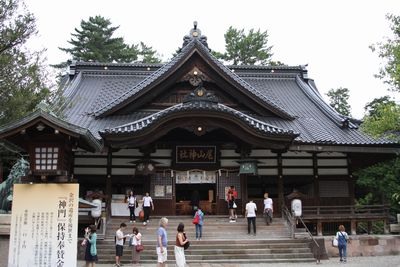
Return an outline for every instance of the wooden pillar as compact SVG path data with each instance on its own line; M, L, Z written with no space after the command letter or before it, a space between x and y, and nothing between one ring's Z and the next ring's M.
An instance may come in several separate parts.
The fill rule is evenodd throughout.
M283 173L282 160L282 153L278 152L280 153L277 153L278 173L278 179L277 183L278 189L278 212L280 213L282 212L282 208L285 206L284 191Z
M312 155L313 157L313 167L314 185L314 204L315 206L319 206L320 204L320 200L319 183L318 166L318 162L317 153L313 153Z
M1 160L0 162L0 183L4 182L3 181L3 164Z
M384 225L384 234L389 234L390 233L390 229L389 225L388 220L385 220L383 221Z
M317 234L318 236L322 236L323 235L323 231L322 222L319 220L317 220Z
M351 159L349 155L347 153L348 176L348 186L350 201L349 205L354 205L355 203L355 179L352 174L352 168Z
M246 204L248 201L247 179L247 175L246 174L242 174L241 173L240 178L241 194L242 206L240 210L241 210L241 214L245 215L245 208Z
M107 198L106 202L106 206L108 210L109 215L111 215L111 207L112 189L112 151L111 147L108 147L107 156L106 176L106 194Z
M372 221L368 221L367 224L367 233L370 234L372 233Z

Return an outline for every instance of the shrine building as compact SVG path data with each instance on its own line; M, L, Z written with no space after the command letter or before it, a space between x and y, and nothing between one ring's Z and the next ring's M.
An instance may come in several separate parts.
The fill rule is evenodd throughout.
M206 213L220 215L228 213L225 197L227 188L233 184L238 192L238 214L244 214L244 204L253 199L262 208L264 192L268 192L274 202L275 216L280 216L282 207L289 207L291 196L301 199L304 210L311 206L316 212L320 206L353 207L360 192L356 185L355 171L394 157L400 150L399 145L391 141L369 137L360 130L360 121L339 114L324 101L313 80L309 78L305 66L226 66L212 55L206 37L195 26L184 39L182 48L168 63L160 64L75 62L70 65L63 92L63 98L51 112L41 108L19 120L0 128L0 138L20 147L29 154L30 170L28 180L35 183L76 182L80 184L80 198L96 191L109 196L106 209L113 215L118 215L118 211L111 211L111 204L132 189L137 196L149 192L155 203L154 215L178 215L191 214L190 200L194 191L199 192L200 204ZM308 222L322 223L324 218L311 211Z

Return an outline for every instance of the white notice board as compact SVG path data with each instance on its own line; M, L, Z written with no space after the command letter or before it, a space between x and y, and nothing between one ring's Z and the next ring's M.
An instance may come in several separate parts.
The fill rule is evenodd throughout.
M79 184L15 184L14 187L11 224L9 247L8 267L23 267L27 266L32 267L77 267L77 245Z

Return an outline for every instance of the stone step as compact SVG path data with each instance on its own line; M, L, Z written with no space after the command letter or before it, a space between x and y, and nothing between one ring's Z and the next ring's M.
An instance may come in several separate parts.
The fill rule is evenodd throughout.
M174 252L176 229L180 222L185 223L185 231L191 243L190 248L185 251L186 259L188 263L193 263L197 262L206 263L257 263L302 262L314 262L313 254L311 253L309 240L305 239L299 240L290 238L288 229L285 222L282 218L275 218L272 224L267 226L262 217L257 218L257 236L247 235L247 218L239 217L235 223L229 223L227 216L206 216L205 224L203 226L203 235L201 241L195 241L195 228L192 223L192 216L168 217L169 221L167 229L169 238L168 249L168 263L172 265L175 263ZM142 243L146 249L141 254L141 263L156 263L157 259L156 250L156 234L158 227L159 218L153 216L150 222L145 226L139 222L130 224L126 217L122 218L111 218L108 223L105 239L98 241L97 246L99 259L99 263L115 263L115 246L114 235L121 222L125 222L128 228L123 232L126 234L131 233L131 227L136 226L143 236ZM122 263L131 264L131 248L127 246L127 241L124 247L124 255L122 258Z

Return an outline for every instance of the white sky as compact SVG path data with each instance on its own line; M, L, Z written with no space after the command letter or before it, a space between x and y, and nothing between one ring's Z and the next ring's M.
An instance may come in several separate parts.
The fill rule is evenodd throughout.
M400 0L394 0L301 0L248 0L244 1L224 0L203 0L199 1L177 0L151 0L143 1L121 0L108 1L102 0L25 0L28 8L36 17L39 36L29 44L36 48L46 48L47 63L54 64L69 59L68 55L57 48L67 46L75 27L79 29L81 20L88 20L89 16L100 15L111 20L113 26L121 26L115 34L124 38L126 43L132 44L142 41L157 50L165 59L170 58L173 52L182 45L182 39L193 26L193 21L197 21L202 34L207 36L210 49L223 52L224 48L224 34L230 25L236 28L268 30L269 36L269 45L273 45L274 60L278 60L290 65L299 65L308 64L309 77L313 78L324 97L327 91L332 88L345 87L350 89L350 101L353 117L362 118L364 105L377 97L392 94L386 90L387 86L372 76L378 72L382 60L369 49L369 45L382 41L384 37L391 36L388 22L385 18L385 14L390 13L400 15Z

